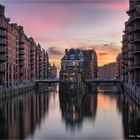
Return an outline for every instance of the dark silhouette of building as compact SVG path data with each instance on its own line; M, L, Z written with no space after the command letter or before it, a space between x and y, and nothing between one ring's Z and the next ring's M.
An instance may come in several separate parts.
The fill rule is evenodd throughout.
M118 54L117 58L116 56L116 79L122 79L121 74L122 67L121 63L121 59L122 55L121 54Z
M140 42L140 6L140 1L138 0L129 0L129 9L127 12L129 18L127 22L125 22L125 28L123 37L122 42L122 49L121 56L122 54L121 61L122 70L121 74L122 80L126 83L128 83L135 86L140 86L140 46L139 48Z
M52 66L49 62L48 69L48 78L53 78L51 79L56 78L57 78L57 68L54 63Z
M116 62L111 62L113 63L109 63L102 66L98 68L99 72L99 78L108 79L112 79L116 78Z
M83 50L84 58L84 75L85 75L84 79L96 79L97 77L98 69L97 65L98 67L97 60L97 55L94 49L90 50Z

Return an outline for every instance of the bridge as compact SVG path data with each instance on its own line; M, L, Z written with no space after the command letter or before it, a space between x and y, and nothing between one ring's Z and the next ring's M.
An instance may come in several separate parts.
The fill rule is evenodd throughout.
M93 80L87 80L84 82L89 83L114 83L115 84L120 83L118 84L122 83L121 80L113 79L95 79Z
M121 80L113 79L114 80L106 79L92 79L94 80L90 79L92 80L85 80L86 83L98 83L96 84L101 83L112 83L117 84L118 83L122 83ZM64 82L62 83L67 82L65 83L77 82L75 81L62 81L58 78L53 78L55 79L48 79L40 80L36 80L35 83L57 83Z
M65 81L58 79L60 78L57 78L53 79L49 79L39 80L35 80L36 85L38 83L50 83L48 84L55 83L69 83L67 84L72 83L76 83L76 81Z
M35 80L35 83L59 83L60 82L59 78L56 78L52 79L47 79L39 80Z

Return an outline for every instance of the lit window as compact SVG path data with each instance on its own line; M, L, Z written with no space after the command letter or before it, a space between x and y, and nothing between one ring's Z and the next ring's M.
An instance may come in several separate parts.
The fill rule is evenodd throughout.
M76 62L73 62L73 66L77 65L76 64Z

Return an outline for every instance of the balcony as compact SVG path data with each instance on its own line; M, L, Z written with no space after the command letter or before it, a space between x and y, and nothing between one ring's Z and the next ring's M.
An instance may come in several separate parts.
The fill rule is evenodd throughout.
M23 75L24 71L23 68L20 68L20 75Z
M31 62L31 65L34 65L34 62Z
M39 63L42 63L42 59L39 59Z
M128 21L128 25L133 25L134 21L134 16L131 16Z
M42 69L44 67L41 65L39 65L39 69Z
M0 29L0 37L6 37L6 31L1 31Z
M24 61L24 57L22 56L20 56L19 60L22 61Z
M24 55L25 54L23 50L19 51L20 56L21 55Z
M36 50L32 49L30 51L31 53L35 51Z
M0 54L0 62L6 61L6 56L4 54Z
M135 12L134 15L134 21L139 20L140 20L140 14Z
M127 47L128 46L128 42L124 41L126 42L123 42L123 47Z
M129 10L127 10L127 14L128 14L135 10L136 7L134 2L132 3L130 3L129 6Z
M126 28L124 32L125 33L130 34L128 33L132 33L134 29L133 25L128 25L130 26L126 26Z
M127 25L133 25L134 22L139 21L140 21L140 14L136 13L133 14L135 15L131 15L128 21Z
M127 59L128 61L128 57L126 56L122 56L122 59L126 61Z
M24 76L22 75L25 74L21 71L20 70L20 75Z
M6 51L4 46L0 46L0 53L5 53Z
M134 49L134 45L130 44L129 43L128 49L129 47L129 51L133 51Z
M34 70L34 67L31 67L31 70Z
M8 44L7 43L6 39L2 38L4 39L0 39L0 44L4 45Z
M140 63L135 63L137 64L134 64L133 68L136 69L140 69Z
M140 34L136 34L135 32L134 37L134 38L132 42L130 43L140 43Z
M128 68L127 68L123 70L123 74L127 74L128 72Z
M34 61L35 57L34 56L30 56L30 60L33 61Z
M128 26L129 25L133 25L133 22L134 18L132 17L131 16L128 20L126 25Z
M129 53L128 56L129 59L134 59L134 57L132 53Z
M19 39L19 43L24 44L24 38L22 34Z
M128 61L125 61L123 62L124 66L128 66Z
M21 67L24 66L24 62L20 62L19 64Z
M139 23L135 23L134 26L134 31L140 31L140 24Z
M35 74L33 71L31 74L31 76L32 78Z
M132 71L134 70L134 64L130 64L129 66L129 70Z
M31 58L32 57L36 55L33 53L30 54Z
M4 73L5 72L5 68L4 64L0 64L0 73Z
M140 48L137 44L136 46L135 44L134 49L131 53L136 54L140 54Z
M6 25L5 25L1 23L0 24L0 29L6 30L7 29Z
M23 50L24 48L24 46L22 45L20 45L19 49Z

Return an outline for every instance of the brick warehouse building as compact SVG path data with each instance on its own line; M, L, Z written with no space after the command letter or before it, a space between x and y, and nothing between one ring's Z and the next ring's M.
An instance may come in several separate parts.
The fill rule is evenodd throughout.
M115 79L116 77L116 62L111 62L113 63L104 64L106 65L101 66L97 69L99 69L98 73L99 71L99 78L104 79L108 79L106 80L111 79Z
M121 72L119 77L121 77L121 81L122 80L126 83L128 83L135 86L140 86L140 1L136 0L129 0L129 9L127 12L129 18L127 22L125 22L125 28L123 37L122 42L121 62Z
M71 49L68 50L68 49L65 50L65 54L63 58L61 60L61 64L60 79L66 81L75 81L80 82L84 80L92 79L96 79L97 77L97 56L95 51L93 50L85 50L75 49L71 48Z
M5 17L5 7L1 5L0 6L0 85L4 87L18 86L21 83L26 83L30 82L34 80L47 78L48 64L48 53L43 50L39 44L36 44L33 38L28 38L24 32L24 30L22 26L18 26L17 24L10 23L10 19Z

